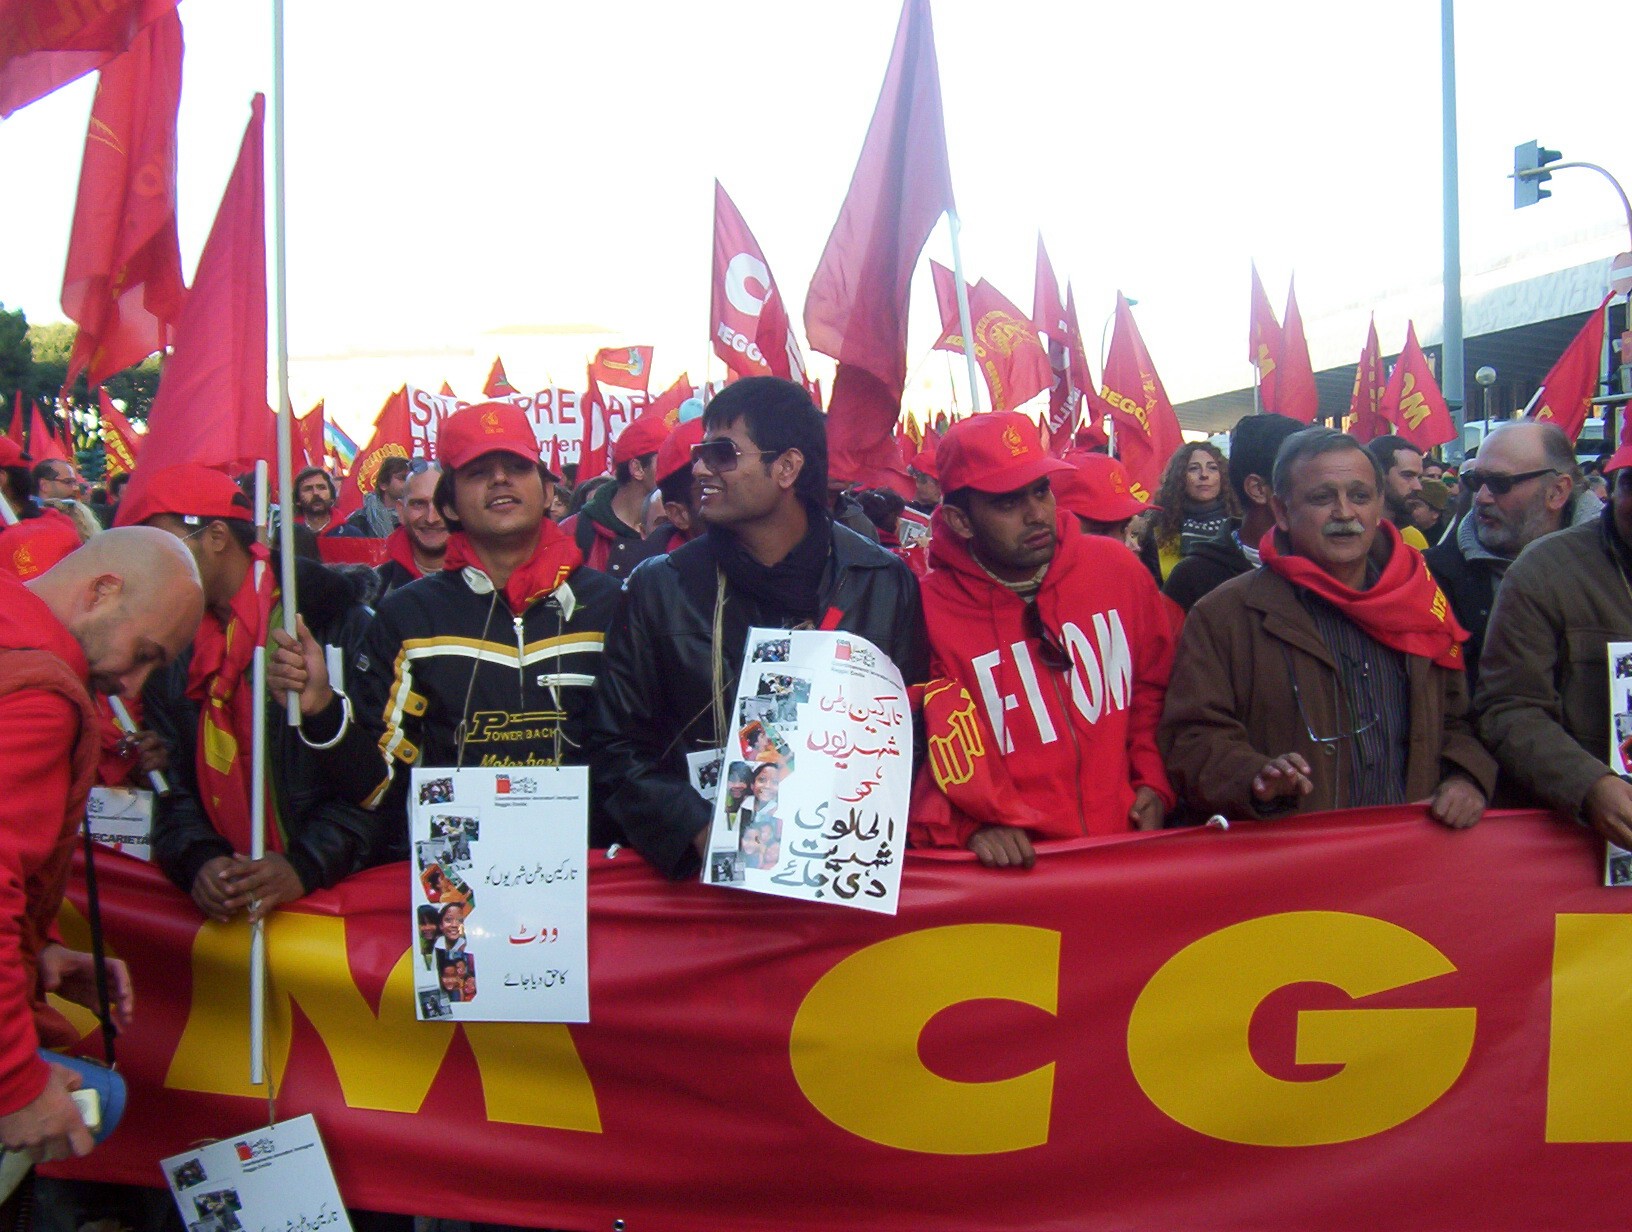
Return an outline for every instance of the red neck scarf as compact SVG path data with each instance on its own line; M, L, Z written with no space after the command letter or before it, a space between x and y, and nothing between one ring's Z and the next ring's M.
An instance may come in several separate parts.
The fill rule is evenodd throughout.
M1460 644L1470 636L1457 622L1443 593L1430 574L1421 555L1404 544L1393 524L1383 521L1378 532L1386 537L1391 552L1377 582L1367 591L1355 591L1338 582L1312 560L1278 553L1273 528L1260 543L1261 563L1284 579L1325 599L1376 641L1402 653L1427 657L1440 666L1461 671L1466 667Z
M255 648L265 641L274 594L273 576L265 546L256 543L250 550L253 559L224 622L212 613L205 618L194 641L186 694L200 706L195 766L200 795L212 824L241 854L251 853L253 692L248 680ZM276 824L266 827L269 850L283 849Z
M572 572L583 564L583 556L573 540L547 517L541 524L538 544L530 558L515 569L502 589L503 595L513 614L522 614L536 601L551 594L565 582ZM452 532L449 536L443 567L445 571L470 567L486 576L487 572L464 532Z
M415 558L411 544L403 527L399 526L386 538L385 549L387 558L399 564L416 580L424 576Z

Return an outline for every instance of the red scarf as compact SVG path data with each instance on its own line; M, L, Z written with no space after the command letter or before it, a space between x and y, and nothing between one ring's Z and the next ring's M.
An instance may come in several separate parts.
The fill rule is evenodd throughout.
M200 706L195 771L205 810L216 830L241 854L252 851L252 772L253 692L248 680L255 648L263 644L274 599L272 568L261 567L260 587L256 585L257 563L269 560L267 548L256 543L251 549L252 563L230 605L230 614L225 624L213 614L206 616L194 641L186 694ZM269 850L283 850L276 824L266 827Z
M1390 555L1376 583L1366 591L1355 591L1338 582L1312 560L1279 554L1272 529L1260 543L1261 563L1286 580L1325 599L1376 641L1402 653L1427 657L1440 666L1461 671L1466 667L1460 644L1470 636L1457 622L1444 594L1427 569L1421 554L1403 543L1395 526L1385 521L1378 526L1390 546Z
M513 614L521 614L537 600L552 593L564 583L573 571L583 564L584 557L573 540L548 518L541 523L538 544L532 556L512 573L502 592ZM449 535L443 570L458 570L469 566L486 576L486 570L463 532L454 532Z
M422 577L423 573L417 563L405 529L399 525L385 541L386 556L400 565L416 580Z

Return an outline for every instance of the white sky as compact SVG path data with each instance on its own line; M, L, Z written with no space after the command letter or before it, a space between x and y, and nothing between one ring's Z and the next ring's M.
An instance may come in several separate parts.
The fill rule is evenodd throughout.
M590 349L615 342L656 344L654 389L706 367L713 178L722 180L760 241L795 319L855 164L900 11L896 0L767 0L730 6L694 0L469 0L465 4L288 0L289 271L293 401L299 409L326 394L331 413L356 436L400 382L475 393L495 351L518 386L578 385ZM1249 259L1255 258L1278 312L1293 270L1317 368L1352 360L1364 337L1324 337L1320 321L1406 289L1405 308L1377 319L1385 350L1398 348L1407 314L1438 319L1440 251L1439 5L1436 0L1067 3L1063 0L935 0L934 16L954 182L963 219L966 271L1030 308L1036 229L1042 228L1061 280L1072 279L1091 350L1119 287L1140 301L1135 315L1175 401L1250 383L1245 351ZM1550 201L1517 213L1511 207L1511 147L1532 138L1631 178L1624 80L1611 75L1612 48L1626 46L1626 8L1615 0L1463 0L1457 11L1463 262L1468 275L1573 236L1608 258L1627 244L1618 201L1590 172L1560 172ZM94 79L86 79L0 123L0 300L37 321L60 320L60 281ZM183 0L187 52L179 139L182 257L189 279L237 149L252 92L270 87L270 7L233 0ZM908 405L944 398L946 357L922 362L938 327L925 261L912 308ZM608 337L538 340L537 327L599 324ZM925 255L951 261L944 224Z

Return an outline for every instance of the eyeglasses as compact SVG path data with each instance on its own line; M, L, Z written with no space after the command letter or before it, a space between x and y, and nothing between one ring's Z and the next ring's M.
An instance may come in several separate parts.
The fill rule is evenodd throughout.
M1074 659L1070 648L1049 631L1043 623L1037 604L1034 600L1025 605L1022 614L1022 629L1026 636L1038 642L1039 656L1045 667L1053 671L1068 672L1074 668Z
M714 474L722 474L735 470L744 452L734 440L722 437L703 441L690 447L692 463L702 463ZM761 461L768 461L779 456L785 450L758 450Z
M1505 496L1518 484L1540 476L1559 473L1558 469L1549 467L1513 475L1508 475L1472 470L1463 473L1462 480L1474 494L1482 487L1488 487L1492 495L1498 497Z
M1283 646L1281 650L1299 715L1310 741L1317 745L1334 745L1345 740L1357 738L1380 723L1380 717L1374 713L1364 725L1351 726L1350 730L1325 738L1315 734L1301 696L1296 674L1288 650ZM1351 724L1358 724L1359 718L1354 700L1339 672L1338 677L1339 689L1349 712Z
M412 459L409 464L408 474L412 476L416 476L424 473L429 470L432 464L429 460L423 459Z

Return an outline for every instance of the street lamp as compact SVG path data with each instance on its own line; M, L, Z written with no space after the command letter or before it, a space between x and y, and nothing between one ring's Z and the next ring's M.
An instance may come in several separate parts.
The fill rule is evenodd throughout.
M1483 389L1483 416L1488 434L1490 423L1490 391L1497 378L1497 371L1488 365L1483 365L1474 374L1476 383Z

